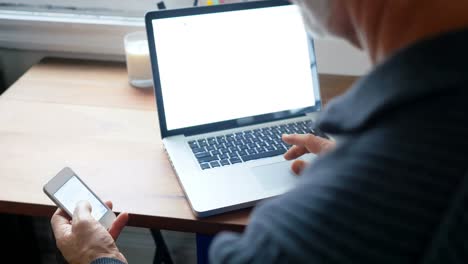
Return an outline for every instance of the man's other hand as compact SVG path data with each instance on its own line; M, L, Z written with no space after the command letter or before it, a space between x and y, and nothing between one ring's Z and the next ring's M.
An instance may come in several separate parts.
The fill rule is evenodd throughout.
M321 154L334 148L336 142L329 140L310 134L284 134L282 137L283 141L288 144L293 145L284 155L285 160L291 160L296 159L303 155L307 153ZM304 169L307 165L306 161L301 160L297 160L292 163L291 169L296 175L300 175Z
M98 258L105 257L114 258L127 263L125 257L121 254L116 245L115 241L128 221L128 213L121 213L114 222L108 232L91 214L91 205L85 201L81 201L77 206L73 214L72 221L64 211L59 208L54 214L51 220L52 228L57 242L57 246L62 253L65 259L71 264L88 264ZM112 209L112 202L105 203Z

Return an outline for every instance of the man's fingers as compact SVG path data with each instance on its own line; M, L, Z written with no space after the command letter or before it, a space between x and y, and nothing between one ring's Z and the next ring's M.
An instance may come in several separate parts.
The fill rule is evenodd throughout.
M69 224L70 219L71 219L69 215L63 210L61 208L57 208L57 209L54 213L51 220L51 224L54 225L65 224Z
M281 138L287 143L293 145L301 146L305 146L308 151L315 154L319 154L320 153L328 150L334 147L335 143L332 141L310 134L286 134Z
M105 204L112 210L113 209L113 205L112 201L106 201Z
M290 160L295 159L309 152L308 151L304 146L292 146L284 155L284 157L286 160Z
M282 136L282 140L288 144L293 145L301 146L305 146L306 142L311 134L283 134Z
M306 144L306 148L312 153L317 154L326 152L334 148L335 146L335 142L327 139L322 138L317 136L311 135L312 138Z
M59 208L58 208L51 218L51 222L52 230L54 234L54 237L60 239L65 236L70 232L71 226L70 222L70 218L67 213L63 210Z
M291 166L292 171L297 175L303 174L302 173L303 171L307 165L308 164L304 161L301 160L297 160L293 162Z
M91 211L92 209L90 203L86 201L80 201L77 205L74 211L72 219L72 223L73 225L79 222L79 221L86 220L92 218Z
M53 230L55 230L64 225L69 225L70 223L70 218L67 213L63 210L59 208L58 208L53 215L51 219L51 223Z
M108 231L114 240L115 241L116 241L121 232L126 225L128 221L129 218L128 213L123 212L122 214L121 212L114 222L111 227ZM113 205L111 201L106 201L105 203L112 211Z
M116 241L121 232L126 225L128 221L129 217L128 213L123 212L122 214L121 212L114 222L109 230L110 235L113 237L114 241Z

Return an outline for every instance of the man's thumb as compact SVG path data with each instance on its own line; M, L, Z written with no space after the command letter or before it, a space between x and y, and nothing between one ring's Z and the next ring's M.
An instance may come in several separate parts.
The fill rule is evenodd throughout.
M74 211L73 215L73 219L85 219L90 217L91 215L92 208L89 202L87 201L79 201Z

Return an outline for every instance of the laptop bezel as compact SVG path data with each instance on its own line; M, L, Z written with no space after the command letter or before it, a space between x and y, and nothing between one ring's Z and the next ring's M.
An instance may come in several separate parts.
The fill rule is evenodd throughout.
M303 116L309 113L316 112L321 110L321 100L316 58L313 40L309 37L309 54L311 63L310 68L312 76L314 93L316 98L315 105L308 107L253 116L194 126L169 130L168 131L165 115L163 95L161 87L155 41L154 39L153 20L175 17L224 12L261 8L290 5L290 2L281 0L274 0L270 1L246 2L240 3L178 9L148 12L145 16L145 21L151 61L154 87L154 91L160 127L161 138L177 135L185 135L187 136L240 127Z

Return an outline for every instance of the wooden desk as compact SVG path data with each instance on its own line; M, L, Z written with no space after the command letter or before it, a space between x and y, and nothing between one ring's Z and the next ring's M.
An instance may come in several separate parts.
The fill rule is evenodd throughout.
M210 234L223 230L242 231L248 221L249 209L199 220L194 217L164 152L159 131L153 91L136 89L128 86L125 64L48 59L33 67L0 97L0 213L8 213L35 216L50 216L56 208L42 192L42 185L66 165L71 167L105 200L113 200L115 211L126 211L131 214L129 225L133 226ZM356 79L351 77L321 76L323 98L325 102L345 90Z

